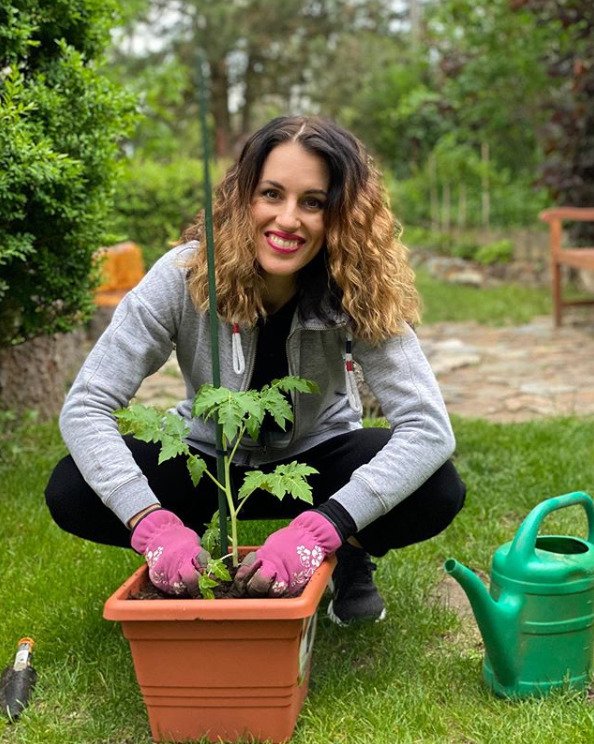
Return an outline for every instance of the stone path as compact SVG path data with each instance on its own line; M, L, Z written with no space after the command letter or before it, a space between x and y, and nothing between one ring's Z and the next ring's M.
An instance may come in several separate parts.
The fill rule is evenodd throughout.
M523 326L506 328L490 328L474 323L442 323L419 328L419 338L439 381L450 413L468 417L477 417L499 422L518 422L547 416L570 415L594 415L594 320L590 315L585 322L583 314L580 321L570 318L561 329L554 329L550 316L540 317ZM139 391L138 399L158 405L171 405L185 394L177 364L173 358L159 372L146 380Z
M419 332L421 343L437 376L450 413L502 422L518 422L546 416L571 415L594 415L594 321L589 325L568 324L554 330L550 317L540 317L523 326L507 328L490 328L473 323L452 324L442 323L421 328Z

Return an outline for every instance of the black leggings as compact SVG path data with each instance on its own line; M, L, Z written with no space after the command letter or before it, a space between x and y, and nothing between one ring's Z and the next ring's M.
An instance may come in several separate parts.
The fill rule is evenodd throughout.
M362 546L373 556L382 556L389 550L422 541L438 534L448 526L463 505L465 497L465 487L452 463L448 461L431 476L421 487L388 513L360 531L356 536ZM65 531L95 542L126 547L130 546L130 532L85 482L71 457L67 456L58 463L50 478L46 491L46 501L53 519ZM217 489L207 475L203 477L197 489L193 486L185 465L185 458L179 457L158 465L159 446L125 436L126 443L163 507L177 514L185 524L201 534L217 507ZM378 428L366 428L339 435L299 455L296 459L317 469L320 473L310 477L315 505L321 504L348 482L353 471L370 460L388 442L390 430ZM292 518L311 506L287 496L282 500L265 492L255 492L241 509L240 518L247 520ZM232 466L232 479L240 484L246 469L240 466ZM216 472L213 458L204 457L212 473Z

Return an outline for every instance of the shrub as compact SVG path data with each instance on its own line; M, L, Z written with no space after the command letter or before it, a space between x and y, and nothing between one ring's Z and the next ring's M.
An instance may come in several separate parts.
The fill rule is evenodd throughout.
M453 236L448 233L436 231L421 226L405 224L402 239L403 243L410 249L431 251L443 255L450 255L452 250L453 242Z
M0 25L2 32L0 51L0 346L15 344L38 335L69 331L91 314L91 291L97 279L92 264L92 255L103 241L105 219L111 205L118 152L118 140L130 127L133 117L133 99L99 73L100 56L109 42L109 30L114 21L116 0L63 0L59 3L35 1L0 0Z
M461 241L453 246L451 250L451 255L466 260L475 260L479 247L475 242L469 241Z
M476 261L484 265L491 265L497 263L508 263L513 259L514 249L513 243L509 240L504 239L481 246L476 252L475 257Z
M110 226L111 242L131 239L142 248L147 269L170 247L171 242L178 239L182 230L192 223L198 211L203 208L203 161L184 158L165 163L142 159L131 159L126 165L123 178L119 181L116 193L115 205Z

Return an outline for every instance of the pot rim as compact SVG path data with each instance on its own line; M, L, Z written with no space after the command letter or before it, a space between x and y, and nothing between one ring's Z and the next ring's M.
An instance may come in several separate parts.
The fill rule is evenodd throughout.
M299 597L289 598L251 598L210 600L186 598L180 599L170 599L130 600L130 594L138 590L148 571L148 565L142 564L105 602L103 614L104 619L116 621L203 620L292 620L305 618L314 614L332 574L336 561L335 556L329 556L315 572ZM248 551L257 549L249 546L240 550Z

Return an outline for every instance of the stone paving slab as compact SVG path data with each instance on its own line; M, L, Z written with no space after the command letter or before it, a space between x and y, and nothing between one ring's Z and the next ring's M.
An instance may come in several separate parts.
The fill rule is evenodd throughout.
M483 418L503 422L524 421L547 416L570 415L594 415L594 323L568 323L558 330L554 328L550 317L544 315L523 326L506 328L492 328L473 323L441 323L419 328L419 339L439 380L449 412L463 416ZM451 339L457 339L457 345L452 345Z
M542 316L523 326L504 328L492 328L473 323L442 323L420 327L418 333L421 344L438 379L450 413L466 417L482 418L497 422L516 422L558 415L594 415L594 319L590 322L568 321L561 329L554 329L550 316ZM161 406L170 406L186 395L176 360L172 357L158 373L145 380L137 396L138 400Z

